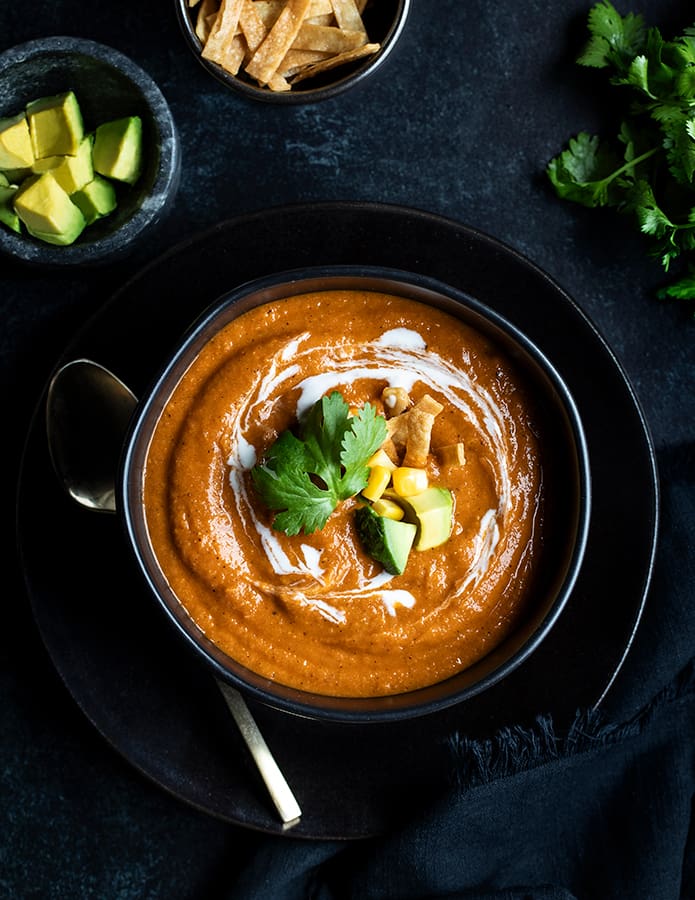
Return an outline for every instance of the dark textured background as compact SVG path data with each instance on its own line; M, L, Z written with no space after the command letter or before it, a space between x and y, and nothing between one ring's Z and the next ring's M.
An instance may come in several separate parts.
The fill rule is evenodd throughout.
M658 302L653 295L663 275L623 220L560 203L549 189L542 171L572 133L606 129L611 121L600 74L577 68L573 61L584 37L588 3L572 0L560 3L415 0L400 47L374 79L353 92L321 104L288 109L243 101L212 80L189 54L179 33L172 1L87 3L59 1L0 5L0 49L43 35L70 34L100 41L127 53L156 79L171 106L182 140L183 168L180 192L171 216L125 261L91 271L46 273L0 259L0 358L5 406L4 454L10 461L3 487L5 528L10 530L21 447L30 416L54 362L74 332L122 281L169 246L223 219L287 202L335 199L380 201L416 207L445 215L488 232L531 258L563 286L598 326L630 376L649 423L665 478L692 486L691 454L695 435L695 322L686 304ZM0 897L176 898L218 896L228 872L242 862L257 838L183 806L131 769L85 720L54 672L34 628L12 547L8 546L0 662ZM666 614L651 603L637 641L607 706L617 721L627 717L669 682L690 657L695 637L695 619L684 599ZM692 7L683 0L646 0L635 7L667 34L692 23ZM692 538L685 534L661 551L655 581L692 556ZM667 489L664 502L691 503L681 514L692 515L692 489L673 502Z

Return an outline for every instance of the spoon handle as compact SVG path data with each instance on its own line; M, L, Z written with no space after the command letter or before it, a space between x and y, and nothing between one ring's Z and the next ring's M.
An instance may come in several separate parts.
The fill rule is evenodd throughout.
M293 827L301 818L301 809L284 776L277 764L244 699L238 691L222 681L217 681L219 687L233 717L266 785L275 806L282 820L285 830Z

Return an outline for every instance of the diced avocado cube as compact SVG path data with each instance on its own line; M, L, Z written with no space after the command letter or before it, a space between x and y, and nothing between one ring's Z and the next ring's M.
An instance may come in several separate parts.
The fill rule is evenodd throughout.
M4 173L0 171L0 187L8 187L10 186L10 182L5 173Z
M417 550L427 550L445 543L450 537L453 524L453 497L449 489L433 486L420 493L406 498L399 497L398 502L403 506L405 513L405 519L417 526L417 534L414 545Z
M21 169L30 167L34 161L34 156L28 123L24 112L14 116L0 119L0 169Z
M86 225L85 218L77 206L71 201L69 196L54 178L50 172L28 178L18 189L14 198L14 208L30 234L49 243L63 245L71 244L79 235Z
M57 168L62 163L65 158L64 156L50 156L35 160L31 168L31 172L34 174L42 174L47 171Z
M106 122L96 128L93 152L94 169L98 174L133 185L141 173L142 165L142 122L139 116L132 116Z
M99 175L95 175L94 179L87 184L81 189L75 192L71 197L72 202L76 204L81 211L88 225L97 219L107 215L115 209L117 204L116 192L113 184Z
M366 551L372 558L381 563L386 571L395 575L401 575L405 569L410 551L415 538L417 529L415 525L407 522L390 519L380 516L369 506L362 506L356 512L356 525L358 533Z
M87 135L81 142L75 156L64 156L59 165L50 170L53 176L60 186L70 195L82 188L93 179L94 175L92 157L93 135Z
M12 201L17 190L16 187L5 184L0 184L0 222L14 231L20 234L21 230L20 220L12 205Z
M84 130L82 116L75 92L69 91L55 96L44 97L31 102L27 105L26 110L34 156L37 159L59 155L75 155L84 137Z

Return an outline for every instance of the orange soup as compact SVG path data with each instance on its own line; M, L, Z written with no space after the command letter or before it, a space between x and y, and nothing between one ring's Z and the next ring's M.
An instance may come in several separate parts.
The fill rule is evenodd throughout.
M289 686L331 696L360 697L388 695L430 685L469 667L499 644L522 618L530 597L543 531L543 475L539 419L526 386L511 362L492 342L451 314L416 301L381 293L333 290L295 296L255 308L227 324L205 346L185 374L161 414L146 459L144 502L151 545L169 584L194 622L224 652L256 673ZM322 530L289 536L273 528L274 513L261 502L250 473L282 431L293 429L315 402L336 389L353 408L370 402L385 417L384 388L400 388L414 405L427 394L442 407L432 426L431 447L425 466L429 483L447 488L454 497L451 537L432 549L411 552L402 575L391 575L367 553L355 529L355 512L362 502L359 494L339 504ZM436 448L463 444L464 460L442 463Z

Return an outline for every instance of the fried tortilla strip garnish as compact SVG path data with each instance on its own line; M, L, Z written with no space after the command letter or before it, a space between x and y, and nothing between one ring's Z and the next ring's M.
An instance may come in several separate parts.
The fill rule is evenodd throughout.
M323 60L330 56L330 53L314 50L299 50L291 49L287 53L280 66L278 74L287 79L307 66Z
M459 466L465 464L465 450L463 442L457 442L457 443L444 446L437 448L435 452L443 466Z
M387 442L397 453L405 451L402 465L422 469L426 464L431 447L431 435L435 418L443 411L444 407L429 394L425 394L410 410L406 411L410 399L406 391L400 388L387 388L382 393L382 400L387 410L391 407L399 409L398 413L387 418Z
M306 68L292 78L292 84L295 84L303 80L342 65L376 53L380 48L380 44L376 43L367 43L360 47L331 57Z
M365 31L361 15L356 5L355 0L330 0L339 28L350 31Z
M201 0L200 5L197 12L195 28L195 34L203 45L206 42L218 13L219 7L219 0Z
M330 26L335 27L335 20L333 14L329 12L329 14L314 16L307 16L304 23L308 24Z
M239 26L246 43L245 61L248 62L267 35L269 30L257 9L257 4L250 0L243 0L243 5L240 13L239 22Z
M333 15L333 9L331 0L312 0L311 4L307 13L307 18L326 15Z
M435 416L439 415L444 409L443 405L437 401L428 394L425 394L417 403L414 408L427 412Z
M315 25L304 22L299 30L292 46L293 50L314 50L336 54L359 47L367 41L364 31L347 31L333 26Z
M269 29L257 8L257 3L252 0L245 0L240 16L239 25L246 43L246 51L245 58L247 62L251 59L258 48L267 36ZM291 90L291 86L287 80L284 72L276 72L270 79L268 86L274 91L280 92Z
M408 419L409 413L403 413L386 420L387 430L387 441L391 442L397 451L405 449L408 432Z
M275 23L282 9L282 0L270 0L266 2L262 0L245 0L240 17L240 26L247 44L246 61L248 63ZM271 90L280 92L291 90L291 86L287 80L287 76L291 70L285 61L288 55L292 53L291 49L281 64L282 70L275 73L268 82L268 86ZM314 57L311 62L317 61Z
M410 405L410 398L408 392L402 387L391 387L389 386L383 389L381 396L387 419L399 415L405 411Z
M277 19L281 12L284 4L284 0L252 0L254 6L256 11L268 30L270 29Z
M407 467L422 468L426 466L430 450L432 430L436 416L416 405L407 415L408 420L407 425L406 453L402 464Z
M285 6L274 24L246 67L246 72L262 84L268 84L273 76L277 71L283 59L290 48L300 28L310 4L310 0L289 0Z
M203 57L217 63L232 74L237 74L245 53L245 44L237 34L239 19L244 0L223 0L211 31L204 45L202 53Z

